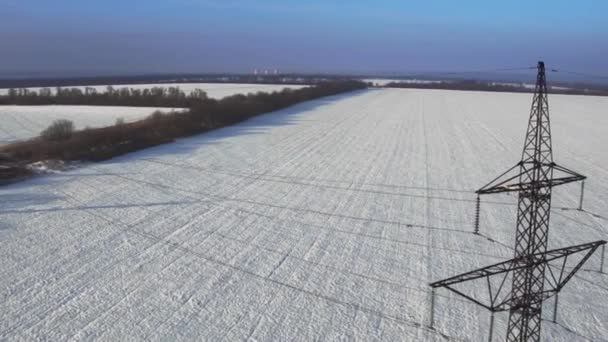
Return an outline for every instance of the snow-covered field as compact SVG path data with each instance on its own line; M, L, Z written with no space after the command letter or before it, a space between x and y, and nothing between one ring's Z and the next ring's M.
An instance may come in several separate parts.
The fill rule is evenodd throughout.
M39 135L41 131L47 128L54 120L61 119L67 119L73 121L76 128L81 129L87 127L102 127L115 124L117 118L122 118L127 122L137 120L146 117L156 110L167 112L173 110L169 108L135 107L75 106L62 105L40 106L24 106L2 105L0 108L0 144L8 143L14 141L31 138Z
M279 91L285 88L296 89L307 87L307 85L294 85L280 84L276 85L266 84L245 84L223 83L165 83L161 84L142 84L120 85L113 85L114 89L128 88L135 89L149 89L155 87L178 87L187 94L198 88L206 92L209 98L220 99L227 96L238 94L244 94L260 92L268 92ZM98 92L107 92L107 85L101 85L99 86L90 86ZM0 95L7 95L8 89L0 89ZM84 90L86 86L68 86L67 88L78 88ZM40 88L27 88L28 90L39 92ZM54 93L56 88L48 88Z
M515 217L514 196L488 197L481 207L481 236L472 234L475 197L471 192L519 161L531 99L529 94L490 93L429 90L383 89L325 98L252 119L244 123L64 173L34 179L0 189L0 340L179 340L238 341L242 340L477 341L487 340L489 312L441 290L436 298L435 329L429 329L429 282L512 257ZM601 216L561 208L578 207L578 185L567 185L554 190L550 248L607 238L608 178L608 114L608 97L550 96L555 160L588 176L585 189L586 209ZM603 341L608 335L608 274L595 272L601 261L596 253L562 291L557 324L551 322L552 300L543 313L543 341ZM507 314L496 315L495 340L504 340Z

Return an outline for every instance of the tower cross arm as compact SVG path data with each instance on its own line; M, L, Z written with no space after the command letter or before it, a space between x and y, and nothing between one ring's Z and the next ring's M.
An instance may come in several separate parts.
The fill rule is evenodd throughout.
M480 195L501 193L510 192L525 192L536 188L553 187L573 182L585 180L587 177L581 174L554 163L538 163L520 162L475 192ZM538 168L542 168L545 173L553 175L551 178L534 181L519 181L523 178L522 176L533 172ZM519 167L519 171L514 171Z
M559 279L554 279L553 285L550 282L548 288L541 292L535 294L536 297L528 300L528 304L533 303L539 303L559 292L597 249L608 242L604 240L598 240L598 241L562 248L555 249L544 252L524 256L508 260L471 271L428 284L433 288L445 288L473 302L494 312L510 310L517 307L522 302L521 298L508 296L496 304L493 300L498 297L500 292L503 288L504 280L499 289L493 293L490 289L490 303L486 303L455 288L454 285L483 278L489 278L496 275L514 272L522 269L531 268L541 264L547 264L552 261L563 259L563 263L561 267ZM569 256L583 251L588 251L576 265L566 272L566 261Z

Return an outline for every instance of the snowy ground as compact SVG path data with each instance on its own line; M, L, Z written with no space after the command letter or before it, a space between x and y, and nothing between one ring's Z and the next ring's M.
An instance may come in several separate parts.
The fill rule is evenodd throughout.
M243 84L221 83L167 83L163 84L142 84L120 85L113 85L115 89L125 88L138 89L143 89L157 87L178 87L187 94L196 89L200 89L206 92L208 97L218 99L228 96L238 94L244 94L260 92L268 92L279 91L285 88L296 89L307 87L306 85L293 85L281 84L277 85L265 84ZM105 92L107 89L107 85L91 86L98 92ZM7 95L8 89L0 89L0 95ZM85 86L68 86L67 88L81 88L84 92ZM41 88L26 88L30 90L38 92ZM49 88L54 92L55 88Z
M169 108L135 107L75 106L61 105L39 106L25 106L3 105L0 108L0 144L30 138L37 136L55 120L60 119L67 119L73 121L77 129L81 129L87 127L102 127L115 124L117 118L122 118L127 122L137 120L147 116L156 110L159 110L167 112L173 110Z
M487 338L489 313L442 290L437 293L434 330L429 328L429 282L512 257L515 210L513 196L493 197L482 204L481 236L472 234L474 196L471 192L519 160L532 95L522 94L392 89L359 92L305 103L233 126L83 168L0 188L0 340L292 340L481 341ZM607 238L608 194L607 113L608 97L550 96L556 161L590 176L586 184L586 209L602 216L562 209L578 206L578 186L568 185L554 190L550 248ZM561 293L557 325L551 322L552 300L544 312L543 341L602 341L608 336L608 275L596 272L600 261L595 254ZM495 339L504 340L506 314L496 315Z

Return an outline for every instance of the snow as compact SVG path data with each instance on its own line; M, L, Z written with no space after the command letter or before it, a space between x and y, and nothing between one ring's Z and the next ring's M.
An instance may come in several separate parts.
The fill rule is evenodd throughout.
M65 105L31 106L2 105L0 108L0 145L4 143L30 138L37 136L55 120L60 119L65 119L73 121L76 128L81 129L87 127L102 127L115 124L117 118L122 118L127 122L134 121L146 117L156 110L167 112L180 109L144 107L76 106Z
M0 340L291 340L486 341L490 313L441 289L436 293L435 330L429 329L429 282L511 258L515 224L514 196L485 197L481 211L481 235L473 235L474 191L519 160L532 95L522 94L403 89L378 89L325 98L264 115L240 124L96 164L0 188ZM560 209L578 207L578 184L554 189L549 248L605 239L608 198L608 118L605 114L608 97L550 96L555 161L589 176L585 189L585 208L591 213ZM543 313L543 341L601 341L608 337L608 276L597 272L600 261L596 253L561 292L557 325L551 322L553 301L549 300ZM495 340L504 339L507 314L496 314ZM485 282L475 289L485 291Z
M198 88L206 92L208 97L218 99L228 96L238 94L244 94L260 92L268 92L279 91L285 88L296 89L307 87L307 85L269 84L246 84L224 83L163 83L159 84L140 84L118 85L113 85L114 89L128 88L135 89L149 89L155 87L162 87L166 88L173 87L178 87L187 94ZM89 86L98 92L102 93L107 91L107 85L101 85L97 86ZM67 86L66 88L78 88L84 91L85 86ZM0 95L7 95L8 89L0 89ZM38 92L42 88L36 87L26 89ZM55 93L56 88L51 87L50 90Z

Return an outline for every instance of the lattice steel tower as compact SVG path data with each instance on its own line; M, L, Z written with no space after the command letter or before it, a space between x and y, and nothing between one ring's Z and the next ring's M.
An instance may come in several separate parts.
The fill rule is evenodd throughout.
M495 312L508 311L509 316L506 340L510 342L540 341L542 304L544 300L558 293L565 284L600 245L605 245L605 241L547 251L547 247L551 202L551 191L554 186L584 180L586 177L556 164L553 160L545 68L544 62L538 62L536 84L521 161L504 173L477 191L478 196L477 209L479 211L479 195L513 192L518 192L518 203L514 259L430 284L434 288L443 287L453 291ZM454 285L481 278L487 278L490 303L487 305L455 288ZM586 250L588 254L563 278L567 256ZM564 262L559 277L555 277L551 269L552 283L545 273L550 261L563 258ZM491 286L490 277L504 273L504 278L499 289L493 293ZM499 300L499 293L503 288L507 276L511 276L511 291L503 300ZM476 216L476 233L479 225L479 212Z
M515 242L515 258L546 252L549 225L553 171L553 163L550 126L544 63L539 61L535 93L522 156L519 180L520 184L527 184L519 193L518 203L517 226ZM542 295L544 284L545 263L539 263L535 265L517 270L514 274L512 292L517 301L509 313L508 341L536 341L540 339L542 301L537 300ZM531 262L526 258L519 262L525 264Z

